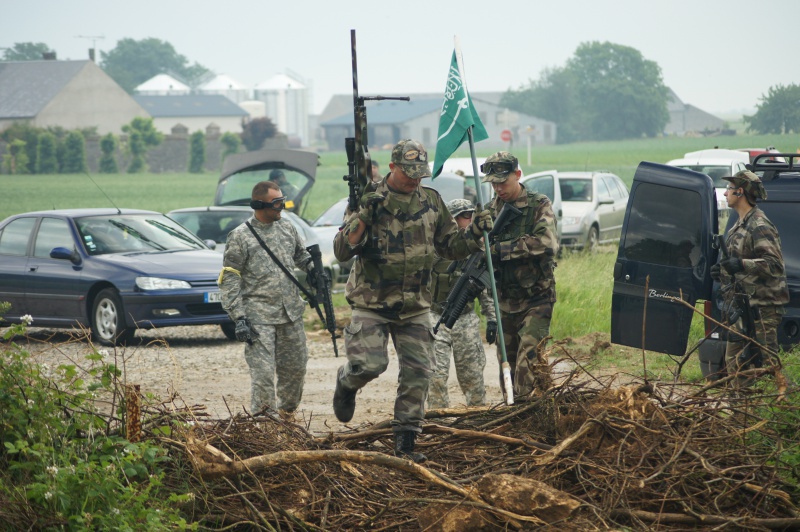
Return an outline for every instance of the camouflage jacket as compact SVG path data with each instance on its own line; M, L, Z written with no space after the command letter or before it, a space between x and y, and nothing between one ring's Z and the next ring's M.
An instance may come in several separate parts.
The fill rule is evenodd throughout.
M780 239L777 229L761 210L756 205L744 218L737 221L726 236L726 243L730 257L737 257L742 259L744 271L736 274L734 285L731 284L732 276L722 268L720 272L720 282L723 287L734 286L737 291L742 291L749 296L751 306L785 305L789 300L789 296Z
M223 268L219 283L223 308L233 320L243 315L255 324L280 324L301 319L306 303L301 299L299 289L273 261L244 223L228 234L223 261ZM270 223L263 223L252 217L248 220L273 253L291 273L294 264L305 271L312 266L311 258L294 226L286 218Z
M546 302L555 303L556 295L554 274L555 258L559 249L556 233L556 222L550 200L544 195L523 189L526 193L521 194L512 204L524 213L514 220L500 233L494 236L492 247L499 261L494 265L497 271L499 304L501 311L511 313L521 312L531 307ZM496 196L487 206L492 212L493 219L497 217L505 202Z
M479 249L469 230L460 230L437 191L426 187L420 187L410 194L401 194L391 191L385 178L376 188L376 192L383 194L386 200L377 208L374 222L368 226L361 241L354 246L350 246L347 237L350 227L356 226L358 213L352 213L334 239L334 252L338 260L344 262L357 255L345 288L346 298L352 307L367 309L388 317L404 319L427 312L431 304L430 279L435 253L450 259L460 259Z
M437 255L432 268L432 284L431 288L432 298L432 311L442 314L442 305L445 301L451 289L461 275L463 263L461 261L457 262L442 258ZM489 321L497 321L497 320L490 287L480 293L478 298L483 316ZM466 305L461 315L464 315L474 311L474 301ZM449 271L452 264L456 264L452 272Z

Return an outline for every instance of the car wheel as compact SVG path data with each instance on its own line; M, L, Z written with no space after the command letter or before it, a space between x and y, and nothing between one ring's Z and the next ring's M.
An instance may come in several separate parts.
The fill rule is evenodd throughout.
M224 335L230 340L236 340L235 329L235 323L232 322L228 323L223 323L219 325Z
M597 251L597 248L599 240L599 232L597 226L592 226L590 229L585 246L586 251L593 253Z
M99 292L94 301L92 313L92 332L95 339L102 345L111 346L122 345L133 336L133 332L127 329L125 322L122 302L116 290L108 288Z

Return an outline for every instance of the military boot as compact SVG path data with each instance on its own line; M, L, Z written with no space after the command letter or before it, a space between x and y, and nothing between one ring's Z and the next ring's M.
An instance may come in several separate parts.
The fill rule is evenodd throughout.
M334 412L338 420L344 423L348 422L353 418L355 407L356 390L351 390L347 389L341 384L340 375L343 372L341 367L337 374L337 378L335 391L333 399L333 406Z
M399 431L394 433L395 439L395 456L409 459L416 463L422 463L428 459L424 454L414 452L416 436L416 432L412 431Z

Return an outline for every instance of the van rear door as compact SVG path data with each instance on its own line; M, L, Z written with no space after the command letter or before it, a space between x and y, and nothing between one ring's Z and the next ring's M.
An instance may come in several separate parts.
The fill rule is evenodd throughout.
M613 343L676 355L684 355L693 314L692 309L668 298L681 298L694 307L697 299L710 299L712 284L709 267L716 262L716 251L712 247L712 235L717 233L717 211L714 187L708 175L661 164L642 162L635 173L626 210L614 273L614 286L612 300L611 339Z

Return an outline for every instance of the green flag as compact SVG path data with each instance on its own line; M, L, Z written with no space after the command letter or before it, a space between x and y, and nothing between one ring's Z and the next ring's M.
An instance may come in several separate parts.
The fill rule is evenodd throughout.
M444 163L468 137L468 128L473 127L473 137L475 142L486 139L488 135L476 111L463 83L463 78L458 65L456 54L454 50L448 75L440 117L433 172L433 177L439 176Z

